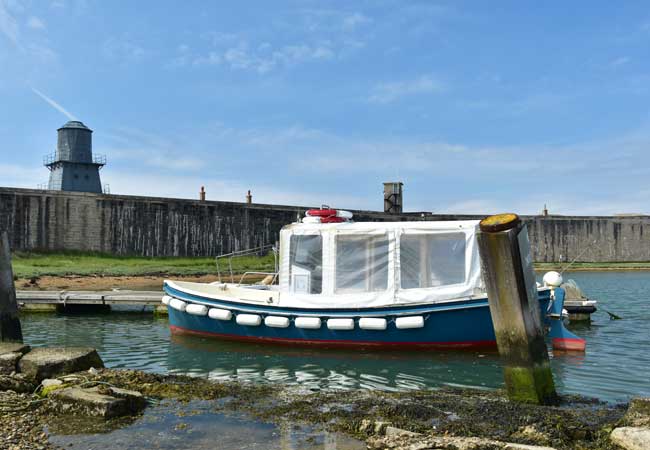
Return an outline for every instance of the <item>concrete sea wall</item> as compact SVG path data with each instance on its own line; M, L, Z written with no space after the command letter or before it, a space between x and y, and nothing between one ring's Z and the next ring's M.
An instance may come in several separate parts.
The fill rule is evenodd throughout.
M34 190L11 188L0 188L0 230L8 230L13 250L73 250L105 252L120 255L165 256L210 256L275 242L281 227L292 222L309 207L174 199ZM611 262L630 261L650 261L650 217L607 217L532 216L524 218L528 224L534 257L537 262L567 261L577 257L581 261ZM420 214L389 215L382 212L355 211L355 218L360 221L423 220ZM483 216L431 215L426 220L447 220L479 218Z

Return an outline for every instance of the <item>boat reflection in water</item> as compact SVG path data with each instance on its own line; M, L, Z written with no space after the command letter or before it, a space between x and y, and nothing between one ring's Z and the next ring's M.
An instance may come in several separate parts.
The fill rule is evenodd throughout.
M258 383L281 383L285 385L297 385L310 390L335 389L355 389L359 388L397 391L455 386L491 389L501 387L504 380L497 352L365 352L346 350L324 350L221 341L193 336L172 335L167 364L170 373L183 374L221 381L250 381Z

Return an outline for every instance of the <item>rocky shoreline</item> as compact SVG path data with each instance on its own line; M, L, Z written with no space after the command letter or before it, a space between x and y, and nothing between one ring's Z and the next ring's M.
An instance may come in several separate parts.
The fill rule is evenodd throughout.
M244 413L261 421L308 424L347 434L364 441L370 449L538 449L650 449L650 411L650 399L635 399L628 405L615 405L578 397L564 397L558 406L537 406L508 402L502 392L448 389L395 393L362 390L339 392L314 392L278 386L236 382L216 382L184 376L151 374L139 371L105 369L92 351L35 349L16 360L16 370L0 376L0 449L56 449L50 442L48 433L63 421L77 433L106 432L136 421L147 402L169 399L185 402L196 400L214 401L216 410ZM76 355L76 363L52 364L53 360L67 351L67 356ZM33 360L49 364L48 369L34 368ZM87 407L98 401L101 407ZM29 369L21 374L20 368Z

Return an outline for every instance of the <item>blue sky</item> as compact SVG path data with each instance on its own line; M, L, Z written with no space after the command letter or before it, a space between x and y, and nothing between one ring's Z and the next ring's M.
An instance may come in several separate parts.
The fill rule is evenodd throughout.
M382 181L402 180L405 184L405 209L418 211L484 213L510 210L522 213L538 213L546 202L552 213L577 214L649 213L650 187L650 8L646 2L493 2L375 1L343 2L282 1L273 2L42 0L0 0L0 186L34 187L48 179L41 157L55 149L57 128L73 116L94 129L94 150L110 160L101 177L113 193L195 198L205 184L209 199L242 201L249 188L256 202L382 209Z

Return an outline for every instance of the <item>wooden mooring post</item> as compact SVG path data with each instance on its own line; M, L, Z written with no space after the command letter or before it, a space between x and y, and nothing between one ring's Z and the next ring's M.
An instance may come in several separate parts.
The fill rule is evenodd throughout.
M22 342L22 332L18 312L11 260L11 254L7 232L0 233L0 342Z
M483 219L479 226L478 240L482 269L488 295L490 311L494 327L498 349L504 363L504 373L507 392L509 398L516 401L540 404L551 404L557 402L557 397L545 342L535 277L527 229L516 214L501 214Z

